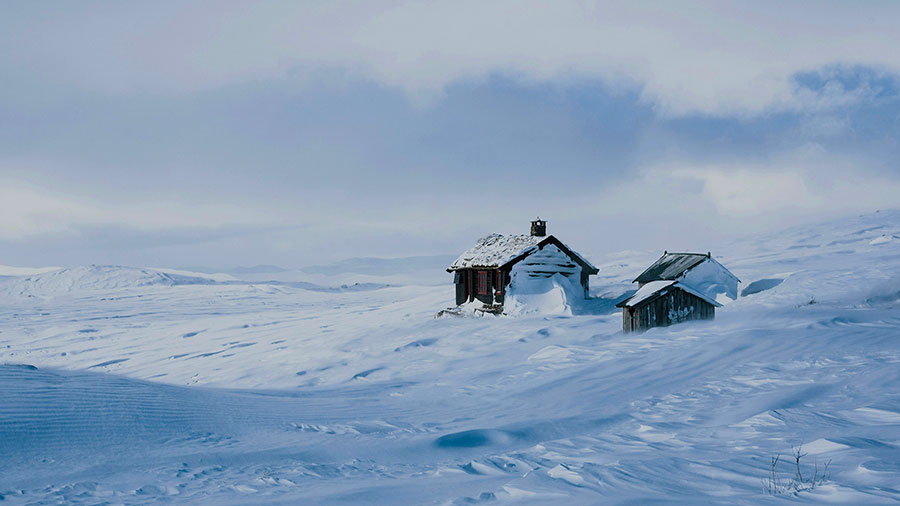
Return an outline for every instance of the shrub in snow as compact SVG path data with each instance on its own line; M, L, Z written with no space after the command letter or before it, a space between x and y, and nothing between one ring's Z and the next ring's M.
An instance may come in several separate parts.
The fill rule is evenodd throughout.
M777 455L771 459L768 477L763 481L764 491L768 494L773 495L787 493L794 493L812 490L827 481L828 475L828 469L831 463L830 459L820 468L818 462L814 462L813 467L807 469L805 475L800 461L809 454L802 452L802 445L792 448L793 465L792 469L794 476L789 480L783 480L778 477L778 466L781 456Z

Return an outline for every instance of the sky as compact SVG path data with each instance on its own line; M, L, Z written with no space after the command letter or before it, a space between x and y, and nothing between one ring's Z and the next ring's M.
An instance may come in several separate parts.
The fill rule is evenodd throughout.
M488 233L525 233L536 215L548 220L548 231L587 255L628 250L713 250L729 238L900 205L900 2L644 2L633 5L583 1L287 2L218 2L0 2L0 264L23 266L107 264L178 267L274 264L290 268L354 258L457 254Z

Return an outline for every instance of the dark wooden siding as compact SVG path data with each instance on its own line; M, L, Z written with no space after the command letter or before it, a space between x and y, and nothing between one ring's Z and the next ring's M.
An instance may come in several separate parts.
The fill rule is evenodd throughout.
M467 273L465 270L458 270L454 272L454 280L456 292L456 304L459 305L467 302L468 296L466 281Z
M497 303L502 304L505 297L506 288L510 281L510 268L500 270L470 269L461 269L454 272L454 279L457 305L478 300L487 304ZM479 294L478 287L478 272L487 272L487 289L485 293Z
M713 319L715 315L715 306L694 295L676 287L672 287L658 296L643 301L634 307L623 307L623 332L642 331L653 327L666 326L692 320Z

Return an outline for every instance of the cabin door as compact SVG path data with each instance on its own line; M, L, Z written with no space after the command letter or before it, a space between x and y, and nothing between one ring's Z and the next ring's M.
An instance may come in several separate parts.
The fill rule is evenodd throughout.
M492 272L490 271L478 270L480 271L476 271L476 297L483 302L488 303L493 303L493 298L490 289L490 279Z

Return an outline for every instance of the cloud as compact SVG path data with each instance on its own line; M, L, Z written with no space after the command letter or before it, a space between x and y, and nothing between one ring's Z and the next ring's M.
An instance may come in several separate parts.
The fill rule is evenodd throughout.
M259 209L249 209L232 206L227 203L209 203L193 201L172 202L163 198L118 202L114 199L95 200L83 195L75 195L52 190L37 184L14 180L0 181L0 240L13 241L25 241L48 236L69 237L83 236L97 229L119 228L132 230L133 234L150 233L169 238L197 235L196 229L221 228L225 232L213 232L231 234L231 227L259 226L265 218Z
M718 170L717 169L682 169L671 173L673 177L687 178L698 182L702 187L702 195L713 203L720 214L731 217L764 214L787 208L809 208L815 200L808 190L803 176L797 172L757 169Z
M36 3L0 3L0 116L0 239L6 256L15 253L29 263L38 253L50 263L107 261L156 265L184 265L204 262L297 264L364 255L404 256L452 253L486 231L522 232L536 213L550 220L552 229L596 251L713 239L775 224L891 205L897 189L899 32L894 27L900 4L796 3L744 6L720 2L663 3L637 6L597 2L233 2L222 0L211 3L69 3L49 10Z
M32 185L4 181L0 183L0 239L11 240L20 240L40 235L72 233L72 224L100 219L103 214L97 209L76 199L52 195Z
M452 84L502 74L533 81L601 80L613 88L640 90L640 97L664 115L753 115L775 110L811 108L853 100L854 91L835 87L812 92L794 79L796 75L839 64L869 65L895 75L900 71L900 34L894 21L900 17L900 3L801 2L739 4L707 1L628 4L610 2L472 1L406 2L253 3L216 1L208 3L158 2L139 4L72 3L49 12L37 5L6 4L0 45L17 48L0 57L0 64L25 87L29 78L116 93L189 91L291 76L299 85L322 74L367 80L401 90L418 102L432 103Z
M781 216L788 220L809 220L811 216L834 216L856 211L870 211L880 208L890 208L896 205L895 195L900 194L900 182L892 174L866 167L873 162L864 158L841 156L811 146L804 149L781 153L764 162L728 161L716 163L676 163L657 165L642 171L635 186L642 188L657 203L648 207L649 211L656 212L669 206L674 200L710 209L719 219L766 223L761 217ZM853 184L848 184L847 173L853 173Z

